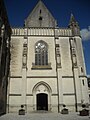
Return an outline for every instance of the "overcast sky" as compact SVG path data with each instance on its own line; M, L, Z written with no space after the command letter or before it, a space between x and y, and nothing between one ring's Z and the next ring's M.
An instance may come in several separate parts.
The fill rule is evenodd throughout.
M57 21L59 26L62 27L66 27L68 26L71 13L73 13L80 26L82 38L83 40L83 44L85 59L87 74L90 75L90 0L42 0L47 7L50 11ZM24 23L24 21L31 11L38 1L39 0L4 0L5 2L6 7L10 24L13 27L22 27Z

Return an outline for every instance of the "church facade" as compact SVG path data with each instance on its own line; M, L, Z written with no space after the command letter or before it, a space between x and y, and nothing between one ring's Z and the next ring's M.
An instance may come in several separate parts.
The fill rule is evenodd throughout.
M88 105L89 100L88 95L88 89L86 73L82 43L82 39L80 35L80 29L78 24L73 15L71 15L70 21L68 27L66 28L59 28L55 19L51 14L42 1L40 0L34 8L30 14L25 21L24 27L22 28L12 28L11 45L11 55L10 70L10 74L8 82L7 101L7 112L18 112L18 109L19 111L21 105L23 105L26 112L31 112L40 110L44 110L54 112L60 112L63 106L64 103L70 111L76 111L80 110L81 106L83 103Z

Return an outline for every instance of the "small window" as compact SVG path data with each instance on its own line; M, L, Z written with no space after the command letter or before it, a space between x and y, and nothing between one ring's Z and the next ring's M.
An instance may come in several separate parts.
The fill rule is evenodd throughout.
M81 71L83 74L83 68L81 66Z
M42 11L41 10L40 8L40 15Z
M42 19L41 15L39 18L40 22Z
M88 79L88 86L90 89L90 79Z
M83 87L85 84L84 80L83 79L82 81Z

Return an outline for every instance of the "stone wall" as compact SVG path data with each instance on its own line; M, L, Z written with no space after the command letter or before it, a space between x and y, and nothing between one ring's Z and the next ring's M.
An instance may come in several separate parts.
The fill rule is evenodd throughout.
M6 113L7 96L7 92L8 78L9 73L10 57L10 42L11 30L8 20L6 11L5 6L3 0L0 0L0 114L2 114Z

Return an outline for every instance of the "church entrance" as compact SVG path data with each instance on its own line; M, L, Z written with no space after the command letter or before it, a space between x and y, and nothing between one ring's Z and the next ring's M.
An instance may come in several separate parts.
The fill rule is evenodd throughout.
M39 93L41 94L37 94L37 110L44 110L48 111L48 95L44 93Z

